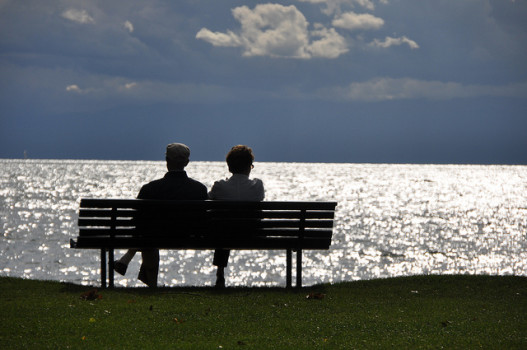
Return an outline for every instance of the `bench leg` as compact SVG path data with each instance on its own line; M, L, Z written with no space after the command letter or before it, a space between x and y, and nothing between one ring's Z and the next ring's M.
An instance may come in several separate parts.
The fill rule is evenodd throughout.
M301 288L302 286L302 250L300 249L298 250L297 251L297 256L296 261L297 265L296 280L296 288Z
M109 288L113 288L114 286L114 249L109 249L108 266L109 272L108 270L109 280Z
M106 264L106 253L105 249L101 249L100 258L101 256L101 288L106 288Z
M286 253L286 288L291 288L292 282L292 251L291 249L287 249Z

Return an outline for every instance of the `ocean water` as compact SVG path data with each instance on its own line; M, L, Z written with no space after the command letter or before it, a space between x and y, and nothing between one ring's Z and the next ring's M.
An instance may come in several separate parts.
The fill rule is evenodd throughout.
M329 251L305 251L303 257L303 285L421 274L462 274L527 275L527 166L429 165L286 163L256 163L252 176L264 180L267 200L338 201L332 246ZM99 284L99 251L70 249L69 240L77 235L77 215L80 198L135 198L142 184L163 176L165 172L165 162L143 161L26 160L0 160L0 275L36 279L58 280L87 285ZM285 286L285 251L233 251L227 270L227 285L272 286ZM159 285L182 285L211 286L214 281L215 270L212 264L212 251L161 251ZM229 176L226 165L222 162L192 162L187 168L188 175L210 187L214 181ZM126 278L116 274L116 284L122 286L142 286L136 279L140 261L139 255L131 262ZM125 251L116 251L117 258Z

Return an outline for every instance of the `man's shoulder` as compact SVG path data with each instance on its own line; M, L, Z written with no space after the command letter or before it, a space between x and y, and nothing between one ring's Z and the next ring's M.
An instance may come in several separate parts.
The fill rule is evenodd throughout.
M194 179L189 177L184 174L185 175L180 175L176 177L172 176L165 176L165 177L150 181L150 182L142 186L145 187L154 187L158 185L162 185L166 183L179 182L188 183L205 187L205 185L198 181Z
M202 187L206 189L206 186L202 183L201 182L189 177L188 180L188 182L198 187Z
M162 184L165 180L164 178L160 178L160 179L153 180L143 185L142 188L149 188L158 186Z
M204 186L202 182L201 184L201 182L190 177L188 177L188 181L199 184Z
M166 181L163 177L159 179L153 180L141 186L141 188L139 194L139 198L143 197L147 197L156 196L156 193L165 186Z

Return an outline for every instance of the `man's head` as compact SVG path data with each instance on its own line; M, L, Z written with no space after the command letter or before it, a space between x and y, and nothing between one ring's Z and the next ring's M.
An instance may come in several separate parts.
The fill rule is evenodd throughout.
M167 145L166 152L166 157L167 167L169 171L180 171L184 169L188 165L189 161L190 151L189 147L181 143L172 143Z
M233 147L232 147L228 154L227 153L226 159L230 172L234 174L244 174L249 175L250 172L253 166L254 156L251 148L247 146L243 145L238 145Z

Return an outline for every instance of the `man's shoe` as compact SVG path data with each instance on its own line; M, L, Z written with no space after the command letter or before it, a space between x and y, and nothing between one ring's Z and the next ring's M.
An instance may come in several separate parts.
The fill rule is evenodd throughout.
M114 264L114 270L118 273L124 276L127 270L128 265L125 264L119 261L115 261Z

